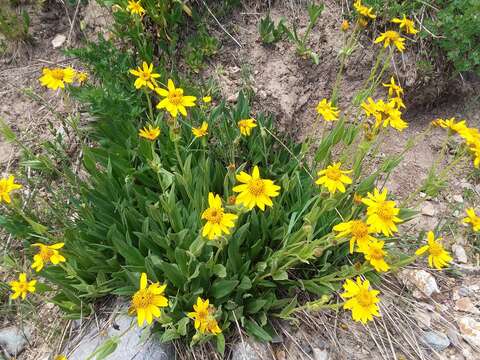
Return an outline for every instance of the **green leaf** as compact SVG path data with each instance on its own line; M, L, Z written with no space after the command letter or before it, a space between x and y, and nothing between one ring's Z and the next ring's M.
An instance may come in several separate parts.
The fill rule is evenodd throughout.
M210 293L212 294L213 298L217 299L222 298L230 294L238 284L240 282L237 280L219 280L217 279L213 284L211 288Z
M215 264L213 268L213 273L219 277L220 278L225 278L226 276L227 275L225 266L224 266L221 264Z
M216 348L219 353L223 356L225 351L225 339L223 333L221 333L216 336Z
M245 325L244 325L247 332L258 340L265 342L272 341L272 336L268 333L254 321L246 319L245 321Z

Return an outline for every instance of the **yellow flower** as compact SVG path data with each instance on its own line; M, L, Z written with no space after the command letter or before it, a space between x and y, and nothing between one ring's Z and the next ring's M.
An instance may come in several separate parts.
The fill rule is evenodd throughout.
M351 170L347 171L343 170L340 170L341 165L340 161L331 165L330 165L325 169L320 171L317 173L320 177L316 182L316 184L325 186L330 193L334 194L338 190L343 193L346 191L344 184L352 184L352 179L345 175L352 172Z
M202 231L202 236L206 237L210 240L216 239L224 233L226 234L230 234L230 228L233 228L235 225L235 221L238 217L237 215L229 213L225 213L223 208L221 199L219 195L215 195L210 192L208 196L209 207L203 212L201 218L207 221Z
M334 106L333 106L331 101L327 101L327 99L322 99L318 104L316 108L316 110L318 114L322 115L325 121L333 121L338 120L339 112L338 108Z
M395 81L394 77L392 75L390 82L391 83L384 83L382 84L383 86L388 88L388 93L389 97L393 97L393 93L395 93L397 98L402 96L404 92L403 88L399 85L396 84Z
M158 137L160 134L160 128L158 127L153 127L152 125L148 124L148 127L145 127L139 131L139 136L149 140L152 141L153 141L158 138Z
M257 127L257 125L255 119L251 118L249 119L245 119L238 121L238 126L242 135L245 136L250 136L253 128Z
M381 232L386 236L391 236L393 233L398 231L396 223L403 221L397 217L400 211L396 206L395 202L387 200L387 191L386 187L381 194L376 187L373 194L369 192L366 198L363 199L363 203L367 206L367 224L371 225L374 232Z
M403 52L405 49L405 39L401 37L399 33L395 31L389 30L380 35L374 42L375 43L379 43L383 41L384 42L384 46L385 48L389 46L391 44L395 45L400 52Z
M346 31L350 28L350 24L349 24L348 20L343 20L342 24L341 25L341 30L345 32Z
M375 102L369 97L365 103L364 101L361 105L367 116L373 116L376 120L375 128L376 128L383 124L383 127L387 127L389 125L394 128L401 131L409 126L401 117L402 113L398 110L396 105L396 101L392 99L388 102L384 102L383 100L379 100Z
M140 289L133 295L131 305L128 312L131 316L136 312L137 318L138 326L142 326L145 321L149 324L151 324L154 318L160 317L161 313L160 307L161 308L169 306L168 299L163 295L167 285L160 285L159 282L148 285L147 274L142 272L140 280Z
M194 127L192 128L192 132L195 137L198 138L205 136L208 132L207 133L208 127L208 123L204 121L203 121L201 126L196 128Z
M390 268L384 259L385 255L387 254L384 249L383 251L384 241L379 241L375 239L368 242L364 245L359 246L359 251L364 254L366 260L374 267L376 271L381 272L387 272Z
M132 14L136 14L140 16L141 16L145 13L145 9L141 6L140 1L128 0L128 2L127 11L128 11Z
M472 227L473 231L478 232L476 231L480 231L480 217L476 215L474 208L467 208L466 211L467 217L462 220L463 223L470 223Z
M480 143L480 132L478 129L474 128L470 128L466 127L468 128L461 128L457 130L459 135L465 140L468 145L472 146L477 144Z
M194 326L201 334L210 333L216 335L221 333L221 329L220 329L216 320L213 315L214 311L214 308L210 306L208 299L204 300L198 296L197 301L193 306L194 311L187 314L188 317L194 320Z
M170 113L172 117L176 117L179 111L183 116L187 116L186 107L194 107L195 105L196 97L192 96L185 96L182 88L176 88L172 80L168 78L167 89L157 88L154 90L161 96L165 98L156 105L159 110L164 108Z
M471 151L474 158L474 166L475 168L479 168L480 166L480 143L476 143L472 145L471 144L470 151Z
M398 110L402 108L406 108L406 107L401 97L394 97L390 99L390 102L393 104L394 108ZM404 122L404 125L403 122L401 126L406 125L408 128L408 124Z
M353 221L343 222L338 224L333 227L333 230L339 232L336 236L338 238L343 238L351 236L350 241L350 253L353 253L355 242L360 247L364 246L370 241L376 240L373 236L369 235L374 232L371 226L369 226L361 220L351 220Z
M419 31L415 29L414 25L414 21L407 19L405 15L404 14L402 19L396 18L392 19L393 24L394 23L398 23L401 30L405 30L405 33L415 35Z
M136 70L134 69L130 69L129 72L138 78L135 81L134 85L136 89L140 89L141 87L145 86L153 90L157 85L156 81L155 79L161 76L157 73L153 73L153 63L149 65L144 61L141 68L139 65Z
M212 100L211 96L206 96L202 98L202 101L207 104L208 102L209 104Z
M355 193L353 197L353 200L356 205L358 205L362 204L363 197L359 194Z
M252 172L252 176L242 171L240 174L236 175L237 180L243 184L235 186L233 189L234 192L240 192L236 199L236 204L242 204L250 210L257 206L260 210L264 211L266 206L274 206L271 198L279 195L280 186L274 184L273 180L264 179L260 178L259 168L255 166Z
M78 84L83 84L84 82L88 80L88 74L85 72L77 72L76 75L76 80L80 83Z
M11 203L11 199L10 194L11 191L16 190L22 188L22 185L14 183L15 179L13 175L11 175L7 178L9 179L5 178L0 179L0 204L3 200L7 203Z
M370 284L368 280L363 281L358 276L355 282L347 278L343 286L345 292L339 295L347 300L344 305L344 309L351 310L353 320L362 322L363 323L373 320L373 316L380 317L378 303L381 300L378 298L379 290L370 290Z
M21 296L22 300L24 300L29 292L34 294L35 290L35 286L37 282L37 280L35 280L27 281L27 278L26 273L21 273L19 276L19 280L17 281L11 281L9 284L13 293L11 296L11 299L15 299Z
M34 261L31 266L37 273L50 261L54 266L58 264L66 261L65 257L57 250L60 249L64 246L64 243L59 243L51 245L47 245L39 243L32 244L32 246L39 248L39 251L33 258Z
M66 83L73 83L76 74L74 68L68 67L64 69L60 68L55 68L51 69L47 68L43 68L42 75L39 80L41 85L53 90L60 88L64 89Z
M369 8L363 5L362 6L361 0L356 0L354 4L354 6L356 10L358 13L366 18L376 19L376 16L373 11L373 8Z
M428 245L426 245L418 249L415 253L417 255L421 255L428 251L429 253L428 261L430 267L440 269L448 265L452 260L452 258L449 253L445 250L441 244L436 241L442 241L442 238L435 239L433 231L429 231L427 235L427 241Z
M438 119L436 120L438 125L439 126L446 129L450 129L455 132L459 133L464 131L468 129L467 125L465 120L464 120L457 122L456 121L455 117L452 117L452 118L444 120L445 119Z
M58 355L54 357L54 360L68 360L66 356L64 355Z
M368 24L368 22L365 18L361 17L357 20L357 24L361 27L366 28Z

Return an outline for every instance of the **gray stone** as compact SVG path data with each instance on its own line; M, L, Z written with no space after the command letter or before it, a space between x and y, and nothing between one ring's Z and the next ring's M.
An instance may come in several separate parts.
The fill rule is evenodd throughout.
M58 48L62 46L66 40L66 36L62 34L57 34L53 39L51 42L54 49Z
M422 336L422 340L427 344L434 350L439 352L444 350L445 349L450 345L450 341L448 337L444 334L440 332L434 331L428 331Z
M430 202L426 201L421 210L422 215L432 217L435 215L436 211L434 205Z
M466 263L468 262L468 258L465 250L462 245L454 244L452 247L452 251L454 254L455 259L460 263Z
M470 317L461 317L463 318L456 319L460 332L465 340L473 346L480 348L480 322Z
M10 326L0 330L0 346L10 355L15 357L21 353L25 349L29 342L32 333L31 329L27 327L21 328L14 326Z
M235 344L232 350L231 360L260 360L269 359L270 355L268 349L268 345L266 344L255 342L251 340L244 339L244 340L239 342Z
M175 359L173 347L169 344L164 344L150 334L149 327L139 328L136 323L136 318L122 314L118 314L116 318L105 321L98 329L96 324L91 324L82 331L72 343L68 344L66 353L69 360L85 360L109 339L115 339L119 336L116 350L108 357L108 360L128 360L132 359L139 360L171 360Z
M312 348L313 352L314 360L328 360L330 359L329 352L325 349Z

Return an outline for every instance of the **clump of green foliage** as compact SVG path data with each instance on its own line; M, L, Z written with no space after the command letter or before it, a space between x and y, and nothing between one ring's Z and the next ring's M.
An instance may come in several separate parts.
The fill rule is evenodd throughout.
M269 12L265 17L260 20L259 27L259 31L261 39L264 44L271 44L279 41L283 38L285 34L285 30L284 19L280 19L276 27L270 16Z
M30 36L29 34L30 18L26 10L21 10L18 15L11 1L7 0L0 0L0 34L8 41L24 41L28 40Z
M204 65L207 58L216 54L219 47L219 41L208 33L205 26L201 26L194 35L190 36L186 41L183 50L183 57L190 70L197 73L201 70Z

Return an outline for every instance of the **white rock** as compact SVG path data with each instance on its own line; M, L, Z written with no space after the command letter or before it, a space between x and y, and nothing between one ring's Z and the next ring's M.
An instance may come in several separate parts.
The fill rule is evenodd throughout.
M16 358L25 348L29 342L32 335L32 330L28 327L21 328L14 326L10 326L5 328L0 329L0 347L4 349L6 352Z
M480 310L476 308L469 297L460 297L455 303L455 309L459 311L472 313L473 314L480 314Z
M468 258L465 250L462 245L454 244L452 247L452 251L454 255L456 260L461 263L466 263L468 262Z
M426 201L428 202L425 202L421 210L421 214L427 216L433 217L435 214L435 209L434 205L430 202Z
M400 277L405 284L413 291L413 296L418 297L416 298L430 297L432 294L440 292L437 284L435 278L431 274L424 270L411 270L407 269L400 272Z
M462 203L464 202L463 197L461 195L457 194L458 195L453 195L452 198L455 202Z
M269 359L270 355L266 344L255 342L248 340L244 340L243 342L241 341L234 345L231 356L231 360L258 360Z
M464 339L474 347L480 348L480 322L477 321L470 317L463 317L456 320L460 331Z
M325 349L312 348L313 352L314 360L330 360L329 352Z
M62 34L57 34L51 42L54 49L58 48L62 46L66 40L66 36Z

